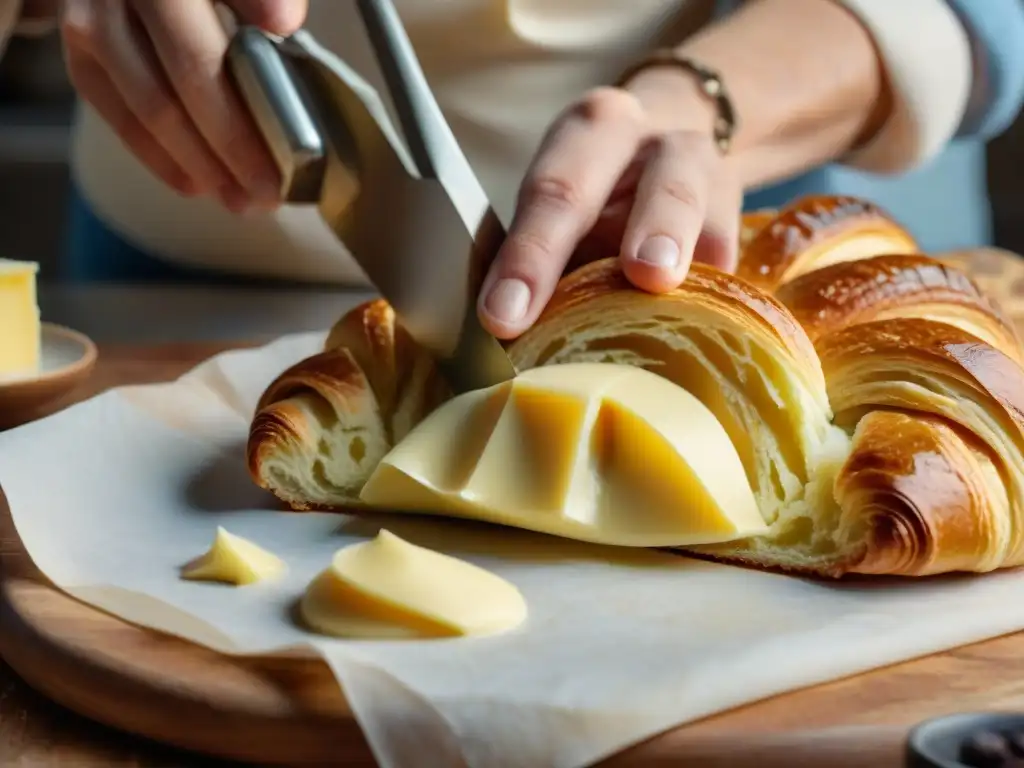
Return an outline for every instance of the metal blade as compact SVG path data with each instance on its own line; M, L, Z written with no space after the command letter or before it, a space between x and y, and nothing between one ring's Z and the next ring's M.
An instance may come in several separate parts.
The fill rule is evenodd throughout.
M434 178L421 176L417 164L391 122L379 94L353 70L302 31L278 44L287 61L293 95L271 99L250 93L253 78L251 51L229 52L229 59L245 58L248 63L232 64L247 100L263 107L263 116L254 104L253 113L261 125L275 116L266 114L282 107L304 110L304 117L314 120L324 141L322 161L305 161L303 175L289 172L290 178L309 178L322 171L318 208L322 217L357 260L370 279L395 310L402 324L419 343L433 351L455 391L480 388L512 378L516 371L500 343L481 326L476 312L476 297L485 273L505 234L474 174L446 126L452 145L433 162ZM290 153L286 138L304 134L305 119L277 114L277 129L263 128L268 140L279 144L275 156ZM238 45L260 45L257 40L237 37ZM288 198L302 197L289 189Z

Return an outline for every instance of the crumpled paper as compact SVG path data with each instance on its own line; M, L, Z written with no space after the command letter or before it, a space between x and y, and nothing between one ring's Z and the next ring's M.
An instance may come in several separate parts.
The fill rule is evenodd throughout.
M117 389L33 424L0 435L0 480L25 547L38 567L58 586L84 601L127 619L235 655L302 651L323 654L342 687L382 766L418 766L426 753L442 764L497 768L582 766L676 725L774 694L1024 628L1024 574L1018 572L912 581L819 582L692 560L663 552L602 548L514 530L446 520L385 515L372 518L278 512L275 500L252 484L244 467L243 448L251 415L262 389L285 367L320 349L323 336L316 334L283 338L263 348L218 355L174 383ZM382 525L412 542L450 553L498 573L520 587L531 614L520 630L492 638L378 642L329 639L305 632L290 619L294 602L339 547L373 536ZM288 575L280 581L243 588L182 581L179 567L208 548L218 525L267 547L288 562Z

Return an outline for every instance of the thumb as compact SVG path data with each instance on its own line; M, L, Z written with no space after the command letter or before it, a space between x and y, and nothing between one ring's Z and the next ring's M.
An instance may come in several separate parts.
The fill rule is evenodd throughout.
M268 32L283 36L291 35L304 25L308 10L308 0L228 0L227 5L235 14L239 23L255 25Z

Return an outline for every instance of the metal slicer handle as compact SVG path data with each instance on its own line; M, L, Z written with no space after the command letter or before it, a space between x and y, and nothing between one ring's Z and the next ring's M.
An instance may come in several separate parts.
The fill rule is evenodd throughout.
M227 52L228 66L238 88L275 159L282 176L282 198L289 203L316 203L320 200L327 162L326 146L309 100L300 87L293 68L288 62L280 44L255 26L241 26L233 37Z
M444 118L435 100L398 13L390 0L357 0L357 5L370 42L387 85L411 156L422 178L436 178L434 158L436 151L435 144L445 140L436 134L438 125L444 123Z

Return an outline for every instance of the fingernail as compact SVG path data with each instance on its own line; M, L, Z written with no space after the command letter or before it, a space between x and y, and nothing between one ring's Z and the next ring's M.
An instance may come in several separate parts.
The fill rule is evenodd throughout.
M529 306L531 295L530 290L526 283L518 279L502 279L497 282L490 292L485 303L485 307L488 313L501 322L514 323L524 317Z
M638 260L657 267L675 268L680 262L680 248L672 238L662 235L658 235L649 238L642 243L637 253Z

